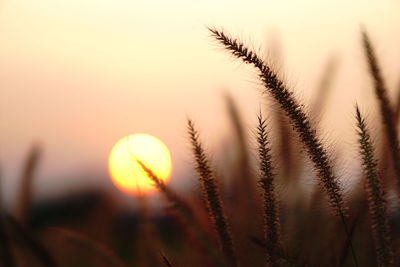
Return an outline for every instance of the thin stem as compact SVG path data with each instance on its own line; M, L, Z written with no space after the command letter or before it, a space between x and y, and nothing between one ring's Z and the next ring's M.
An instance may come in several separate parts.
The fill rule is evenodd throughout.
M320 140L317 137L316 131L310 122L308 117L303 109L303 106L296 100L291 91L289 91L283 81L279 79L277 75L255 52L250 50L242 43L235 39L230 37L222 31L213 28L209 28L214 38L218 41L229 51L236 57L240 59L245 63L253 65L259 72L259 77L265 86L266 92L270 94L290 119L290 123L297 133L308 153L321 184L327 193L330 205L337 215L341 217L342 222L345 222L345 209L341 186L339 181L333 173L328 154ZM353 249L352 253L354 265L358 266L356 256ZM347 225L343 223L346 233L348 237Z

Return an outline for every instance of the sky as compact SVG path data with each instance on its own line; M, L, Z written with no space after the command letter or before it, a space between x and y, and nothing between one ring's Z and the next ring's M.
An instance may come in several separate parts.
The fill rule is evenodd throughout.
M268 59L280 52L282 60L279 66L282 75L304 103L310 103L319 77L327 61L333 57L338 59L339 68L321 128L332 143L345 147L355 143L349 133L354 130L353 111L354 103L358 102L372 117L376 108L371 100L371 86L360 43L361 24L369 31L381 61L392 99L400 78L400 1L394 1L225 1L204 1L52 0L2 0L0 6L0 161L4 195L8 203L12 201L25 157L33 144L40 143L43 151L35 183L36 196L55 195L77 187L113 189L108 177L107 160L112 147L120 138L133 133L147 133L162 139L170 149L173 162L172 186L177 187L190 183L188 175L193 169L186 129L186 120L189 116L195 121L209 154L215 154L232 135L223 96L227 92L234 97L242 113L245 125L252 127L258 112L266 102L260 93L262 88L253 70L235 60L212 40L206 26L220 27L247 43Z

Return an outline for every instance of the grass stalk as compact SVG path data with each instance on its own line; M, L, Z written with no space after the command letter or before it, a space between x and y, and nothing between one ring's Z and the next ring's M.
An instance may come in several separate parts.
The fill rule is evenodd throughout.
M197 164L196 169L199 176L199 180L203 190L203 196L208 208L209 215L216 229L222 250L223 253L229 266L238 266L238 262L234 247L231 233L225 213L217 181L201 144L199 140L198 134L194 127L194 123L190 120L188 120L188 131L196 163Z
M259 162L261 172L259 182L262 191L264 203L264 215L265 223L264 227L265 239L271 245L278 248L281 246L280 233L280 228L277 198L276 198L274 181L275 177L273 170L271 152L269 145L268 137L266 127L266 123L261 114L258 117L257 137L258 147ZM279 266L275 254L267 253L267 262L269 262L271 266Z
M317 86L316 91L316 95L312 105L310 114L312 114L317 120L321 118L317 117L324 113L328 100L329 95L333 86L335 78L338 68L338 59L334 57L331 57L326 64Z
M208 262L206 256L213 255L211 256L216 257L215 250L208 237L199 223L196 219L193 211L191 207L188 202L178 196L176 193L169 189L167 185L149 168L141 161L139 159L135 159L141 167L146 173L149 178L154 184L155 187L160 191L173 206L173 208L177 210L180 216L180 217L176 219L185 224L183 227L189 226L195 235L192 239L197 238L189 243L193 246L196 246L199 253L203 261ZM189 241L191 236L192 235L188 236L189 232L185 235ZM196 245L192 244L194 240Z
M58 265L55 260L53 256L47 248L47 247L37 240L24 225L19 222L11 216L7 215L6 217L7 221L13 230L13 234L20 237L25 245L32 251L42 266L47 267L57 267Z
M385 192L382 187L380 179L377 170L377 161L374 155L374 149L366 123L360 112L358 106L356 106L356 111L357 127L359 139L358 139L360 154L365 175L365 189L372 229L377 257L378 266L393 266L393 253L391 248L389 224L387 216L387 208L385 198Z
M340 218L344 228L346 236L350 236L346 222L345 213L345 209L342 189L339 181L337 177L333 175L332 167L326 149L318 138L316 132L302 106L295 98L293 94L287 87L283 81L279 79L276 73L254 52L249 49L242 43L235 39L230 37L222 31L210 27L209 29L213 37L222 44L224 48L232 53L236 57L240 59L245 63L253 65L259 71L259 77L263 83L267 92L272 96L289 118L291 125L297 133L307 152L322 186L327 194L330 205L335 212ZM353 246L351 246L354 265L358 266L356 255Z
M238 171L240 180L235 182L235 186L239 187L234 189L235 191L242 190L246 192L245 194L241 194L242 199L236 200L238 205L246 206L247 202L251 202L251 198L254 194L255 188L252 179L253 178L250 169L250 160L248 150L247 138L245 128L243 127L243 123L240 117L240 113L238 108L233 98L229 94L225 94L225 98L228 111L234 131L238 145L239 163L239 167ZM245 196L243 199L243 195Z
M388 141L389 147L398 184L400 187L400 155L398 135L395 119L395 114L392 108L388 98L386 85L382 75L374 49L367 32L364 29L362 32L362 42L366 59L367 59L370 74L373 80L375 92L376 97L379 103L380 111L382 119L385 129L386 136Z
M46 230L74 243L75 244L83 248L88 249L94 253L97 256L104 262L110 266L119 267L127 267L127 265L116 255L114 251L104 244L82 233L77 232L69 229L57 227L47 227Z
M170 261L164 253L160 252L163 264L165 267L173 267L172 263Z
M41 147L35 144L29 152L27 159L24 166L18 193L17 195L16 204L14 212L14 216L19 222L23 224L27 224L28 217L29 213L29 207L31 203L33 196L33 188L34 174L41 156Z

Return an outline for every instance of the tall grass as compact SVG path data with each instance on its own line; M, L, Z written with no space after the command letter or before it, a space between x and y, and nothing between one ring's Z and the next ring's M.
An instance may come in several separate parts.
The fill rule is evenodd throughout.
M356 106L356 116L359 139L360 153L365 174L365 188L371 222L377 257L377 262L379 266L394 266L393 255L391 247L389 225L385 195L377 170L377 162L374 155L374 150L368 129L365 121L360 112L358 106Z
M233 243L232 237L223 206L219 188L214 174L200 142L198 134L192 121L188 119L188 132L196 164L196 169L199 176L199 179L203 189L203 196L208 208L209 214L216 229L218 234L221 247L227 262L231 266L238 266L238 262Z
M387 94L387 87L384 80L382 76L382 72L380 67L372 44L365 28L362 32L362 42L371 77L373 81L375 93L380 108L381 118L385 128L386 137L389 145L389 149L392 159L396 176L400 187L400 153L399 146L398 133L395 120L395 114Z
M272 158L270 151L268 137L266 127L266 122L260 113L258 120L257 135L260 170L261 171L259 182L262 191L264 203L264 210L265 224L264 229L265 235L265 239L271 246L279 248L281 246L280 233L280 226L278 210L279 210L277 200L275 189L275 181L273 169ZM277 259L273 253L267 253L267 261L272 266L279 266Z
M338 177L332 172L336 166L345 171L345 167L334 163L331 158L331 151L319 136L314 125L315 114L321 111L329 99L327 95L337 67L336 61L329 61L320 83L317 96L309 115L301 102L294 96L294 92L268 63L238 40L220 30L210 28L211 35L235 57L255 68L266 95L277 104L277 115L278 124L270 123L260 113L256 125L249 127L232 97L225 97L236 143L237 160L229 166L231 175L220 175L232 178L231 183L221 183L193 121L187 120L187 128L196 171L201 190L196 189L189 195L179 195L138 158L134 158L148 177L150 182L164 197L169 204L162 214L152 215L149 210L147 196L136 197L139 208L129 221L125 218L120 225L117 211L109 212L117 206L95 204L95 217L90 210L76 220L54 221L48 216L41 227L36 226L32 214L32 198L34 174L40 160L40 150L37 146L31 150L22 169L16 204L11 214L0 204L0 266L10 267L39 266L59 267L120 266L211 266L351 266L399 266L398 246L400 242L398 200L398 191L391 190L389 181L392 176L398 177L400 166L396 166L399 158L397 128L400 106L400 99L391 107L386 86L373 48L366 31L362 31L362 43L375 89L375 97L380 107L380 114L385 130L376 137L387 139L389 146L384 146L378 158L375 154L375 140L371 138L370 125L357 106L355 112L357 140L353 147L358 149L360 162L364 171L359 182L354 179L354 185L344 189ZM317 190L304 189L308 185L308 173L300 171L308 169L296 145L301 145L304 149L319 183ZM93 234L100 221L106 222L109 232L102 233L102 239ZM378 168L378 161L385 163L387 153L394 164ZM72 216L64 205L57 211ZM329 205L321 205L325 195ZM73 253L65 242L74 245ZM115 239L116 228L121 234ZM248 132L256 132L252 137ZM64 241L60 246L58 239ZM82 209L80 202L78 210ZM345 234L340 233L344 228Z
M311 124L309 119L299 102L294 98L293 94L287 87L282 80L280 80L275 72L254 52L250 50L243 44L236 39L230 37L222 31L210 27L209 29L214 38L220 42L226 50L230 51L234 56L240 59L244 62L253 65L259 72L259 77L265 86L266 90L285 112L289 119L292 126L297 132L299 137L306 149L313 164L320 182L328 196L331 207L340 218L343 224L346 235L349 236L348 227L347 228L345 209L342 190L339 180L334 175L327 151L317 136L315 128ZM357 267L357 259L352 245L352 252L354 263Z

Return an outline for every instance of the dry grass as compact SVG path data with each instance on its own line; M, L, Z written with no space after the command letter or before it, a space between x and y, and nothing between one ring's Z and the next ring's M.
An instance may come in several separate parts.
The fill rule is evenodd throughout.
M374 150L366 123L360 112L358 107L356 107L356 115L359 139L360 153L365 174L365 186L366 196L368 204L372 230L374 238L377 257L377 262L379 266L394 266L393 253L391 248L389 224L388 220L387 207L384 190L383 190L380 179L377 172L377 162L374 156Z
M400 186L400 155L399 146L398 133L395 120L395 113L388 98L386 85L382 76L382 72L379 66L377 58L373 47L369 37L365 29L362 32L362 42L366 58L368 63L369 69L374 86L376 98L379 103L380 110L381 114L381 118L385 128L386 137L388 142L388 150L390 151L398 183Z
M214 174L211 168L202 146L199 140L198 134L192 121L188 119L188 130L189 136L192 146L192 148L196 163L196 169L198 173L200 182L203 188L204 199L207 204L209 214L218 234L221 247L227 262L231 266L238 266L238 260L235 251L231 234L225 213L223 206L219 188Z
M260 167L260 176L259 183L263 193L265 225L264 226L265 238L272 247L280 248L281 244L280 235L280 226L278 210L278 203L275 190L275 176L273 172L272 155L271 157L268 138L266 127L266 122L260 113L258 119L257 136ZM278 260L273 253L267 253L267 262L272 266L279 266Z
M285 82L269 64L238 40L213 27L210 34L235 57L255 68L266 95L278 105L277 115L278 124L270 124L259 114L257 125L247 127L236 103L229 95L226 99L237 155L233 163L224 158L224 164L229 164L230 173L220 175L231 179L230 183L219 183L217 174L205 150L193 121L187 120L188 133L200 190L196 189L186 196L178 194L139 159L135 159L149 178L149 182L161 193L169 204L160 214L152 215L147 207L148 199L143 196L135 199L139 206L135 213L119 211L117 202L108 198L97 202L85 211L83 201L77 204L80 215L76 217L65 205L54 209L62 220L47 213L41 223L34 222L39 211L32 211L32 186L40 152L37 148L32 149L23 168L16 205L11 217L2 206L0 210L0 267L43 266L56 267L149 266L287 266L399 266L398 247L400 243L398 200L398 190L392 190L391 179L400 173L397 131L400 103L397 99L395 110L389 102L388 94L375 53L365 30L362 34L362 41L371 76L375 86L375 95L380 107L381 117L385 130L376 137L388 140L388 145L376 156L368 124L357 107L356 114L358 138L353 147L358 150L363 173L359 184L344 189L333 167L346 171L345 167L332 163L331 153L335 148L328 149L326 143L319 137L313 119ZM319 104L329 101L328 93L337 65L333 59L328 65L317 88L319 93L312 108L314 114L323 109ZM314 192L302 184L306 179L318 177L319 187ZM298 153L297 144L303 147L312 166L305 164L302 154ZM389 155L394 164L385 164L385 154ZM378 160L384 164L378 169ZM313 175L303 171L309 169Z
M259 77L264 84L266 90L279 105L289 119L292 126L296 131L307 151L310 159L313 163L316 172L321 184L328 196L331 207L340 218L343 224L346 235L349 236L348 228L345 217L346 216L342 190L339 180L334 176L328 154L322 143L317 137L315 128L311 125L310 121L302 107L294 97L292 92L288 90L283 81L279 79L276 73L254 52L250 50L243 44L236 39L230 37L222 31L213 28L209 28L214 38L219 41L222 45L236 57L240 59L244 62L253 65L259 72ZM357 261L354 249L352 249L352 253L355 265L357 266Z

